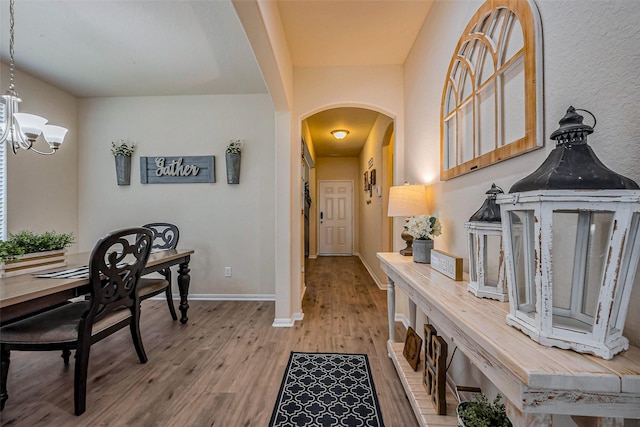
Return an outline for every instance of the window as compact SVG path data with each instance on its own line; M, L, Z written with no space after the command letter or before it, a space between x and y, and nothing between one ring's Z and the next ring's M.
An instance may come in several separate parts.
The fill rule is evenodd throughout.
M441 180L447 180L543 146L542 127L542 45L539 18L536 7L531 1L513 0L493 0L485 3L472 18L459 41L450 64L443 92L441 120Z
M6 240L7 236L7 221L6 214L7 216L6 201L6 161L7 143L3 143L0 147L0 240ZM6 123L5 112L5 105L0 103L0 123L3 127ZM2 136L2 127L0 127L0 136Z

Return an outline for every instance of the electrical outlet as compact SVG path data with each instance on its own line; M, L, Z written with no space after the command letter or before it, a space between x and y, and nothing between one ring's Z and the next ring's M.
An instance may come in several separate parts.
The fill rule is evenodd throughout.
M224 272L224 276L227 277L232 277L232 268L230 267L225 267Z

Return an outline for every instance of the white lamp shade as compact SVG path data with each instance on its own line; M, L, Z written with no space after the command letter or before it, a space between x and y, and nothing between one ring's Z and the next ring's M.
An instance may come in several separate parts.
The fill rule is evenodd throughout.
M44 127L48 120L45 118L31 114L25 113L14 113L13 116L17 123L21 132L25 134L29 137L34 139L42 133Z
M66 128L60 126L50 125L46 125L43 129L43 135L45 139L49 144L49 145L56 144L58 145L62 143L68 131Z
M394 217L398 216L403 217L425 214L427 213L426 187L423 185L404 185L400 186L394 186L390 188L388 210L388 217Z

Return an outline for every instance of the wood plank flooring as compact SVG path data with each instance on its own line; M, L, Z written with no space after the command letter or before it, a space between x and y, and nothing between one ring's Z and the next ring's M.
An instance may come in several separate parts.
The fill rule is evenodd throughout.
M368 355L386 427L415 427L417 423L386 349L387 331L386 292L379 290L357 257L323 257L307 262L306 292L303 302L304 319L291 328L273 328L274 302L190 301L189 323L172 322L164 301L150 300L144 302L141 329L149 362L143 365L138 362L127 328L93 346L89 367L87 410L80 418L73 415L73 364L66 370L58 352L12 352L8 383L9 399L0 417L2 426L217 426L224 427L267 426L291 351L364 353ZM397 324L396 337L404 337L404 326Z

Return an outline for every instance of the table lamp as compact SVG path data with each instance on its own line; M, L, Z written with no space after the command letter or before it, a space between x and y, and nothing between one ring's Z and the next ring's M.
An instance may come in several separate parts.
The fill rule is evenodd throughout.
M389 193L388 212L388 217L406 217L407 222L411 216L417 215L426 214L427 210L426 195L426 187L423 185L410 185L406 182L405 185L397 186L392 186ZM406 247L398 252L402 255L409 256L413 254L412 246L413 236L404 229L400 237L406 242Z

